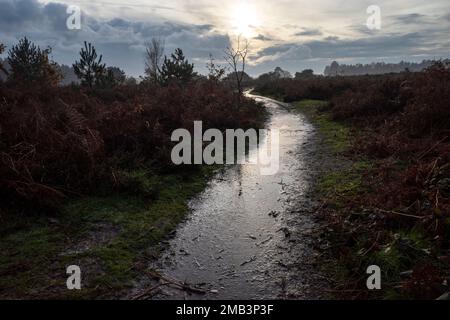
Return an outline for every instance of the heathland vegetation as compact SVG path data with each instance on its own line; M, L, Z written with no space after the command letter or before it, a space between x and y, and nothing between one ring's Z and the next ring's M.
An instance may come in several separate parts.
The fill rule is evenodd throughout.
M89 289L83 291L84 296L114 295L117 290L128 284L132 274L152 255L146 249L156 244L182 220L187 211L187 200L203 188L213 169L200 166L175 166L170 159L172 146L171 133L178 128L193 129L194 120L202 121L204 129L257 128L262 127L265 117L264 107L241 95L242 91L220 81L224 74L223 69L214 65L208 77L198 77L180 49L165 57L163 42L156 40L149 46L146 59L146 77L139 83L128 78L119 68L106 66L101 55L92 44L85 43L72 67L80 83L67 86L60 86L61 75L58 65L50 60L50 49L43 50L25 38L7 51L8 67L0 67L6 81L0 83L0 195L2 199L0 207L0 251L0 297L57 297L74 293L62 292L66 263L83 260L92 269L86 279ZM6 49L1 45L0 54Z
M7 81L0 83L1 97L1 191L10 201L5 211L12 211L14 204L20 203L20 211L28 203L32 205L32 210L55 208L65 198L71 195L102 190L107 193L123 187L123 171L138 168L150 168L159 172L173 168L170 159L171 142L170 137L172 131L178 128L192 129L194 120L202 120L205 128L235 128L260 127L263 116L262 108L250 99L238 98L230 86L223 85L211 75L211 79L197 78L190 63L186 60L181 49L177 49L170 57L164 57L162 63L157 62L156 76L147 68L148 77L139 84L126 82L126 77L120 69L106 66L92 45L85 43L80 52L80 59L73 64L74 70L81 84L63 87L58 85L60 77L55 63L49 60L50 49L42 50L25 38L9 50L8 57L10 68Z
M72 67L58 65L50 59L50 49L41 49L25 38L7 51L7 58L0 65L0 113L0 263L0 297L14 298L97 297L113 297L132 284L130 280L144 274L148 261L158 256L158 245L186 215L188 199L204 188L215 167L174 165L170 158L172 147L170 136L175 129L184 128L192 132L194 121L202 120L204 129L260 128L264 125L265 109L242 94L244 87L254 86L258 93L290 102L318 125L331 154L345 167L323 173L316 187L316 196L321 204L318 211L327 224L323 236L329 245L322 247L326 269L335 281L336 297L367 298L435 298L446 290L443 280L449 277L450 211L450 70L446 62L437 62L420 72L407 71L396 74L327 77L315 76L311 69L296 73L295 77L280 68L252 80L245 72L247 45L225 50L231 70L229 74L212 59L208 65L209 75L205 77L196 73L180 48L166 56L163 41L155 38L148 46L143 64L145 75L139 83L115 66L106 66L93 44L85 43ZM75 262L85 267L84 290L80 293L65 290L65 267ZM369 292L365 285L367 265L382 265L384 291ZM78 77L71 85L64 85L63 73ZM0 56L7 49L0 43ZM367 68L361 65L358 72Z
M292 102L302 112L306 114L318 125L336 157L350 162L346 170L332 170L323 174L315 194L322 204L318 210L329 225L323 236L329 241L327 258L331 259L327 270L337 280L334 291L338 297L368 298L383 297L419 298L434 299L447 290L444 280L449 278L450 220L450 68L445 62L438 62L421 72L409 72L373 76L299 77L295 79L280 78L259 83L256 87L257 92ZM383 292L371 292L366 289L364 273L369 265L380 265L383 273Z

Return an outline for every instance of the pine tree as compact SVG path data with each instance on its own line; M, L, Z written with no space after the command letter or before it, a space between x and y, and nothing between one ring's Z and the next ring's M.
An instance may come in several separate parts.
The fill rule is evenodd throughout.
M100 78L98 81L98 83L101 87L106 88L113 88L124 84L126 80L126 76L124 71L117 67L108 67L105 72Z
M197 74L193 71L194 65L189 63L185 57L181 48L177 48L170 58L165 57L161 70L161 81L163 85L167 85L172 82L175 82L182 85L188 83Z
M6 69L3 64L3 62L4 61L0 60L0 71L2 72L6 75L8 75L8 71ZM0 55L3 54L4 50L5 50L5 46L4 45L0 43Z
M8 60L11 70L11 74L8 80L18 83L26 84L37 83L39 84L56 86L62 78L55 62L50 61L48 56L51 52L51 47L44 50L42 50L25 37L19 41L19 43L11 48L8 53Z
M75 62L73 65L74 71L77 76L81 81L82 84L91 88L95 85L100 83L101 79L105 76L105 72L106 68L105 64L102 64L102 55L98 56L95 47L85 41L84 44L84 48L81 49L80 54L80 60Z

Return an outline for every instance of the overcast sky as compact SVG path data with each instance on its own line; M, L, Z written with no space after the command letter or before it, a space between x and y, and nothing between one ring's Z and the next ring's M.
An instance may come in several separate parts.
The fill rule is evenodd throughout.
M369 63L374 61L397 62L450 57L450 0L396 0L392 1L364 0L257 0L253 1L225 0L218 1L208 0L61 0L57 1L39 0L0 0L0 41L10 46L23 36L27 36L41 46L53 48L53 57L57 62L72 65L84 40L92 42L103 56L106 64L122 67L129 75L140 76L144 69L143 57L146 43L153 37L165 37L167 54L177 47L182 48L189 59L196 64L197 70L203 72L210 53L220 62L223 58L223 50L240 34L250 40L251 46L249 73L255 75L272 70L278 66L293 72L311 68L317 73L323 73L324 67L335 60L341 63ZM67 5L78 5L82 11L81 30L67 30ZM369 15L366 11L370 5L377 5L381 10L381 30L371 30L365 25Z

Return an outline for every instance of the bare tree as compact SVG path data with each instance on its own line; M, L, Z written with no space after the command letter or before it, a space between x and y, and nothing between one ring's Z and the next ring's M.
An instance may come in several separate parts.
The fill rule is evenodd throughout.
M243 88L242 84L245 72L246 62L247 57L249 50L249 44L247 40L242 41L240 35L237 39L236 45L228 47L225 51L225 58L231 69L234 75L238 92L238 102L240 103L243 92Z
M164 39L158 38L153 38L149 44L147 45L145 59L145 65L146 67L145 72L149 80L155 83L159 83L160 79L161 69L164 53L165 47L165 43Z

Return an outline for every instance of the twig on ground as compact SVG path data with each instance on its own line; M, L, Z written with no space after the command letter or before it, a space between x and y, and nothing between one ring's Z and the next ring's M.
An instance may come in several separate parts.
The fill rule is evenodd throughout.
M383 213L390 214L398 215L402 216L407 217L418 219L424 219L428 216L420 216L408 214L398 212L389 210L385 210L378 208L374 208L377 210Z
M254 256L249 259L250 260L244 261L243 264L242 262L240 266L243 266L252 262L256 260L256 256Z
M189 292L194 293L201 294L205 294L209 291L191 286L186 283L187 282L182 282L177 280L168 278L168 277L163 275L156 271L152 270L147 272L149 273L148 274L154 278L168 282L167 283L167 285L173 285L179 289Z
M146 298L150 298L157 294L159 291L158 289L163 286L170 284L168 283L162 283L154 286L137 295L132 297L131 300L140 300Z

